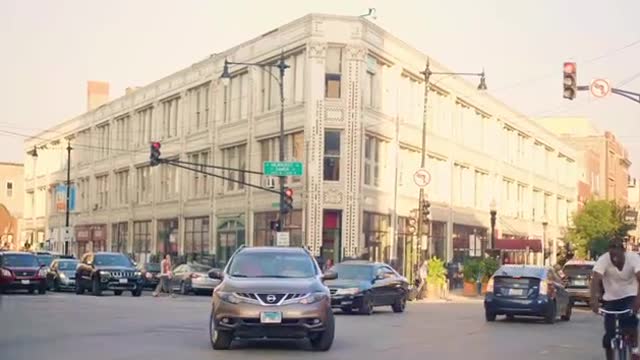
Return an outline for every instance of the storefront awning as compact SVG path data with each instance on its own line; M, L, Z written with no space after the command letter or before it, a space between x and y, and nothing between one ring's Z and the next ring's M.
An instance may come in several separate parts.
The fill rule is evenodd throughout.
M542 244L541 240L537 239L496 239L495 249L506 250L526 250L528 247L530 251L538 252L542 251Z

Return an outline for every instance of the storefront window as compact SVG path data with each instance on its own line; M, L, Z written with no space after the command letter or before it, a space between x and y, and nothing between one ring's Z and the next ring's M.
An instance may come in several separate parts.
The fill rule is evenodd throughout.
M240 246L245 244L245 230L244 217L239 217L235 218L223 218L218 220L217 243L217 248L216 255L218 263L218 267L224 267L232 255Z
M323 261L330 259L335 263L340 262L342 257L342 247L341 230L342 220L341 218L342 212L338 210L325 210L323 216L323 229L321 253L321 257Z
M278 211L273 211L269 212L256 213L254 216L255 222L254 221L255 234L253 246L274 246L276 233L272 228L272 224L278 219ZM284 231L288 231L290 235L290 246L303 246L302 229L302 210L294 210L285 216L285 224Z
M184 251L187 258L193 261L202 260L202 257L209 254L209 244L210 232L209 228L210 224L208 215L207 217L189 218L185 219L185 240Z
M112 224L112 236L111 251L114 252L127 253L128 249L128 223L122 222L123 223Z
M171 219L167 220L158 220L158 234L156 246L156 253L160 255L160 258L164 257L164 255L168 253L174 258L178 255L179 233L179 226L178 219Z
M453 237L454 259L457 261L462 261L467 257L478 257L482 256L482 250L486 243L487 229L485 228L469 226L468 225L454 224L453 229Z
M434 248L432 253L439 259L446 259L446 222L441 222L433 221L431 224L431 233L432 243Z
M141 221L139 222L134 222L133 245L134 260L140 263L144 263L148 261L149 253L150 255L151 237L151 221Z
M368 257L370 261L376 261L388 263L390 262L391 248L389 232L390 228L390 215L364 212L363 225L363 231L365 238L365 247L368 252Z

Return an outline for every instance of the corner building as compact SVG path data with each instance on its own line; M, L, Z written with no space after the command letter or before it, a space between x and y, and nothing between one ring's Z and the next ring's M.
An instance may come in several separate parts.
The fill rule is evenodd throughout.
M286 159L304 161L304 176L286 181L294 191L294 211L285 219L293 245L307 244L316 254L336 259L367 254L371 259L392 262L400 268L408 267L417 242L407 231L408 215L418 204L418 192L411 175L419 168L424 88L419 71L423 70L427 57L364 18L310 14L234 48L211 57L62 124L26 142L25 152L38 147L38 159L27 155L26 204L37 204L26 222L31 231L45 231L50 238L64 223L64 214L53 212L54 187L65 180L66 138L74 147L70 168L77 195L71 221L75 234L73 247L77 253L94 248L132 252L139 260L164 252L191 257L213 256L223 265L237 246L273 244L274 238L269 221L276 219L278 195L170 166L148 167L149 141L162 141L162 157L260 171L264 160L278 160L279 99L278 84L271 75L257 67L231 66L231 82L226 88L219 79L225 61L275 63L283 50L286 56L285 95ZM474 85L457 78L446 78L433 85L429 97L428 169L433 177L426 191L432 203L434 251L447 260L459 255L477 254L481 241L487 242L490 204L494 199L498 213L497 233L503 248L538 261L533 254L544 247L542 219L548 217L547 239L559 240L576 198L575 151L548 132L490 96L477 92ZM264 176L213 170L219 174L257 184L268 183ZM432 61L433 71L450 70Z

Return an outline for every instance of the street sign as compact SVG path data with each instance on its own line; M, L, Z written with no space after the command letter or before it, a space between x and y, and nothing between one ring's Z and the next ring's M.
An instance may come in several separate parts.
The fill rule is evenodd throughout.
M264 175L271 176L302 176L303 172L303 166L302 162L292 161L294 162L265 161L263 164L263 171Z
M431 176L429 172L425 169L418 169L414 174L413 179L415 183L418 187L423 188L427 186L430 182L431 180Z
M277 232L276 235L276 246L281 246L286 247L290 246L290 239L289 232Z
M72 228L70 227L63 227L62 230L62 238L64 242L73 242L73 235Z
M594 80L593 80L590 87L590 91L592 95L596 97L601 98L605 97L610 94L611 90L611 87L608 81L604 79L596 79Z
M280 204L279 202L274 202L270 205L272 205L272 208L279 208Z

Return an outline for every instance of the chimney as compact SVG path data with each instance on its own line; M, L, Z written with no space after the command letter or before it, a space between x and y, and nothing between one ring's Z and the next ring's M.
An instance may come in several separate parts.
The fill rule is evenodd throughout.
M103 105L109 101L109 83L100 81L87 81L87 111L93 110Z
M138 90L141 87L135 86L131 87L127 87L125 90L125 95L128 95Z

